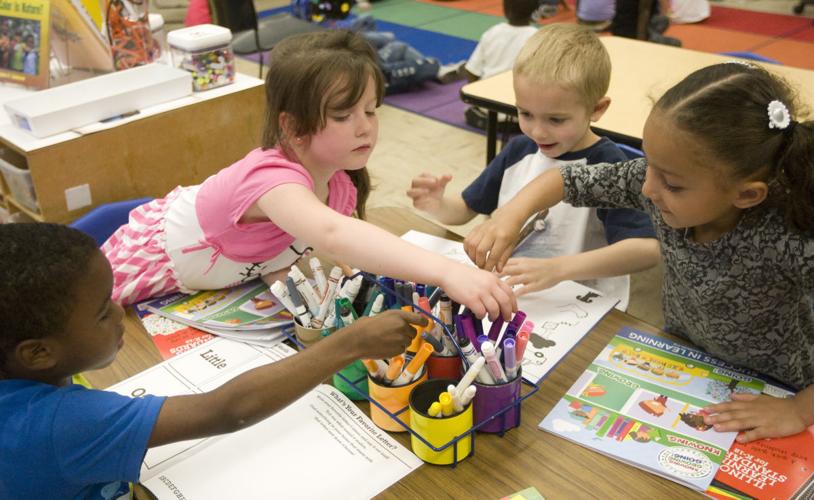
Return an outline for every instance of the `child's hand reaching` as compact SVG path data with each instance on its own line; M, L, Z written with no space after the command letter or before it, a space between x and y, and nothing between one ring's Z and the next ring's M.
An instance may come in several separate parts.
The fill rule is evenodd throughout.
M490 219L474 228L464 240L464 248L467 254L477 266L488 271L495 269L499 272L503 272L503 267L511 255L525 219L514 217L509 213L501 213L501 209L497 209Z
M437 177L429 173L424 172L412 180L411 187L406 194L412 199L414 208L435 215L442 209L444 199L445 187L451 181L452 176L448 175L444 175Z
M512 287L518 297L530 293L552 287L565 279L562 275L563 268L558 258L547 259L518 257L509 259L503 267L501 276L509 278L505 282ZM514 287L522 285L519 289Z
M445 274L441 287L451 299L468 307L477 317L481 318L487 314L492 321L501 315L508 322L517 308L516 298L510 287L495 274L477 269L463 264L454 263Z
M427 318L417 313L395 310L388 310L371 318L367 317L360 318L349 326L338 331L333 335L342 338L343 342L349 343L356 358L369 359L389 358L405 351L412 341L416 334L416 330L412 325L426 326L428 322Z
M708 406L703 410L710 415L704 416L704 423L713 425L714 429L719 432L734 431L745 431L736 438L739 443L744 443L765 438L783 437L799 433L806 429L807 425L800 411L800 404L796 397L784 399L765 395L743 394L734 393L729 401Z

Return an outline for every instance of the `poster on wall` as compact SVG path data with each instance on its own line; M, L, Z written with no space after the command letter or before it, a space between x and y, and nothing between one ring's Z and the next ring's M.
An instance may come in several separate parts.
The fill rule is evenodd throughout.
M49 66L48 47L50 4L49 0L0 0L0 81L19 84L38 89L47 87L49 80L48 70Z

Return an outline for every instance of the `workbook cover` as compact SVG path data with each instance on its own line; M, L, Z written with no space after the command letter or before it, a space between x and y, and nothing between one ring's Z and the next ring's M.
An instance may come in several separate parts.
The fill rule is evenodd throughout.
M722 499L737 498L778 499L789 499L798 500L814 498L814 429L810 428L802 433L784 438L764 439L745 444L734 443L725 458L715 477L712 487L706 493L714 498Z
M49 81L49 27L51 11L49 0L19 0L15 1L3 0L0 4L0 82L7 82L19 84L38 89L47 88Z
M229 289L202 291L192 294L177 293L142 303L142 307L172 320L205 330L216 329L220 331L239 330L266 330L290 325L293 321L292 316L273 295L266 284L259 280L252 281Z
M215 338L214 335L184 324L169 319L137 306L136 312L143 326L164 360L171 358L209 341Z
M736 438L736 432L717 432L703 421L703 408L710 404L728 400L731 394L737 392L760 394L765 383L756 377L697 350L625 327L611 341L539 425L544 430L604 454L700 491L706 491Z

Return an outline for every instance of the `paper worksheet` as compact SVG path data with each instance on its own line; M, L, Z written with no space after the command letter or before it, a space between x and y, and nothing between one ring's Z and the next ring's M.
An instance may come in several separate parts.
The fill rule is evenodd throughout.
M522 361L523 378L533 383L538 383L618 302L617 298L606 297L599 292L572 281L564 281L551 288L518 297L518 308L527 314L527 318L535 324ZM410 231L401 237L416 245L467 265L474 265L465 253L462 243L444 239L416 231ZM488 319L484 319L484 330L488 331L491 324Z
M422 462L407 449L375 426L359 408L333 387L322 384L283 410L256 425L232 434L176 443L151 449L144 458L140 481L159 498L177 499L226 498L370 498L419 467ZM136 397L144 394L173 395L198 393L212 390L246 370L282 359L296 352L283 344L270 347L260 347L218 338L180 355L109 388L119 393Z

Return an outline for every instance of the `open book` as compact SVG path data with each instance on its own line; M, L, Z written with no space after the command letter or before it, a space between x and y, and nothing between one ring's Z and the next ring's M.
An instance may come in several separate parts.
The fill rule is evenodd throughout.
M518 308L527 314L527 319L534 322L534 327L522 361L523 378L536 384L550 372L559 362L617 303L617 299L604 296L599 292L572 281L564 281L549 289L525 295L518 299ZM474 265L464 251L463 244L415 231L403 234L402 238L420 247L468 265ZM484 329L488 329L491 324L488 319L484 321Z
M710 404L728 400L733 392L761 393L765 382L741 369L733 367L700 351L625 327L609 343L539 425L542 429L586 447L700 491L706 491L715 476L736 436L736 432L717 432L704 422L702 408Z
M245 500L275 498L370 498L419 467L422 462L394 439L374 425L364 412L333 387L320 385L283 410L253 426L231 434L170 444L150 449L145 456L141 472L141 483L160 499L240 498ZM209 391L250 369L294 355L294 350L283 344L268 348L217 338L170 359L108 389L122 394L137 397L146 393L171 396Z

